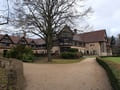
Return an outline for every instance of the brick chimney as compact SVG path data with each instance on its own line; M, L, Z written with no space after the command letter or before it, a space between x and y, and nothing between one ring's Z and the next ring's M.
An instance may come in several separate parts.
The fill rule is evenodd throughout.
M74 34L77 34L77 29L74 29Z
M118 36L118 37L120 41L120 33Z

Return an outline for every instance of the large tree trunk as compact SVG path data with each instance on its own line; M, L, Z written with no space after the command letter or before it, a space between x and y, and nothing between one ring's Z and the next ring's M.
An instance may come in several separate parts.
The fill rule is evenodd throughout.
M53 41L52 43L53 39L52 35L53 37L52 33L53 34L52 30L53 32L52 27L51 21L52 23L51 18L51 17L48 11L48 16L49 20L47 22L48 26L47 31L48 29L47 34L47 50L48 58L48 62L52 62L52 57L51 53L52 55L51 51L52 53L51 49L52 51L52 47Z
M49 35L47 38L47 43L46 41L47 46L47 50L48 62L52 62L52 54L51 56L52 52L51 54L52 50L52 37Z
M48 62L52 62L51 50L48 46L47 52L48 58Z

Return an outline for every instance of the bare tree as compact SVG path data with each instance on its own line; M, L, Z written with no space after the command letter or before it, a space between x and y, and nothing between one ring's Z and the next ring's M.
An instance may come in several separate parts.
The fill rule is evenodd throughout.
M3 10L0 10L0 11L5 12L7 11L7 16L1 15L0 14L0 18L4 19L6 21L2 21L1 20L0 25L8 24L9 20L10 9L9 8L9 4L8 0L6 0L7 5L7 9Z
M83 0L24 0L19 8L18 7L18 3L16 4L17 6L17 10L15 7L16 13L17 18L15 23L17 27L25 26L25 30L38 36L44 40L45 40L46 44L47 51L48 57L48 61L52 61L51 54L51 50L53 46L53 36L55 36L66 23L72 23L73 25L73 19L76 18L87 15L87 13L91 11L91 8L85 8L81 11L77 12L75 9L75 7L76 3L81 2L83 2Z

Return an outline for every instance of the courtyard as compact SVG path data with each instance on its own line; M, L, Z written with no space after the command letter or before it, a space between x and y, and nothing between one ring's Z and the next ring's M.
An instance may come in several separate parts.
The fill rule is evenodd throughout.
M24 90L112 90L112 89L105 71L96 61L95 58L88 58L86 59L81 61L81 62L69 64L40 64L24 63L24 71L26 82L26 89Z

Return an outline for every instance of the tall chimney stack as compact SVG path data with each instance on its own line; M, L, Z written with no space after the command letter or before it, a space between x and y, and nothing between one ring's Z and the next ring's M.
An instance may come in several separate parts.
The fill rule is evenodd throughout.
M118 37L120 41L120 33L118 36Z
M74 29L74 33L77 34L77 29Z

